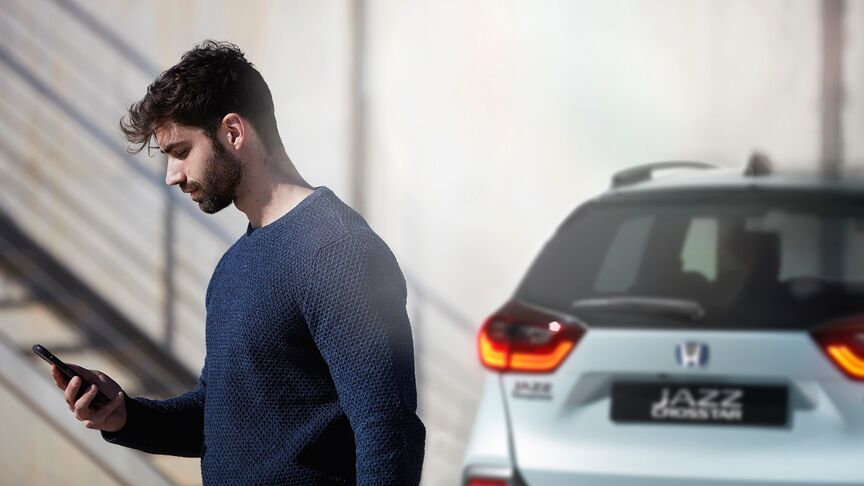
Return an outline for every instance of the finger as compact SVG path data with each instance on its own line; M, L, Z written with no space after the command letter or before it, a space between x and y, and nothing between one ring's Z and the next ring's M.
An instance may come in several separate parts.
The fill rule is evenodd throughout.
M81 384L81 378L76 376L70 380L68 385L65 390L64 395L65 400L70 409L73 410L77 395L79 389Z
M120 405L124 400L124 395L122 391L121 391L107 404L98 409L91 419L94 423L100 424L104 422Z
M68 385L68 381L56 365L52 365L51 370L52 377L54 381L58 388L65 391L65 390Z
M87 380L92 382L96 381L98 371L94 370L90 370L74 364L69 364L67 363L69 367L73 369L78 375Z
M90 409L90 405L93 399L96 395L98 391L97 385L91 385L82 397L75 402L74 410L76 418L79 420L86 420L92 418L92 410Z

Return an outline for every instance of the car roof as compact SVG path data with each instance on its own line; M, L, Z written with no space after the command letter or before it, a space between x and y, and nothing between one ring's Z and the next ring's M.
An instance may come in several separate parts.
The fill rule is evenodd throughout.
M697 193L705 191L740 191L744 192L765 191L810 193L832 195L864 196L864 178L859 174L846 174L835 176L815 170L801 170L772 173L748 173L745 167L725 167L709 168L703 167L699 170L688 169L685 165L681 170L655 178L652 173L643 178L640 172L635 182L621 182L615 179L611 188L600 196L600 199L622 195L634 195L644 194L661 195L668 192L680 192ZM650 170L649 166L667 163L644 165L616 173L615 178L626 172L646 168ZM677 169L673 166L664 168Z

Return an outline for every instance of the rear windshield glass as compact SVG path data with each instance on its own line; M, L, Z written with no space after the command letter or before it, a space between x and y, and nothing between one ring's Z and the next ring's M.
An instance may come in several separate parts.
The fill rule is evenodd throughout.
M537 258L517 293L519 299L578 316L592 326L696 328L703 327L737 329L809 329L828 320L864 312L864 205L859 201L765 196L757 199L736 197L595 204L582 209L562 227ZM618 305L633 301L682 302L702 308L698 318L653 307ZM603 306L579 305L599 300L607 304Z

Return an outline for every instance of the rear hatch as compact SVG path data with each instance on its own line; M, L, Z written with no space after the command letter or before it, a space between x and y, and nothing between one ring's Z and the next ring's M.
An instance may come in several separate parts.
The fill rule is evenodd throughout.
M542 357L532 356L531 343L541 343L536 332L526 334L521 361L539 369L513 367L501 376L511 423L513 451L517 468L529 484L571 484L576 480L589 480L594 484L643 484L649 479L665 484L719 484L762 481L831 484L864 484L864 381L864 265L864 204L859 200L798 193L736 193L644 199L633 197L601 201L581 208L561 226L533 265L512 302L487 322L486 330L494 329L496 321L513 323L525 316L558 339L540 346Z

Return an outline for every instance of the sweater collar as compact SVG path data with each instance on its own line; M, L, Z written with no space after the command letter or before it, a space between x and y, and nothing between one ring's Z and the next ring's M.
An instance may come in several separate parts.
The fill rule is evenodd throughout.
M253 227L251 223L247 223L246 236L258 235L259 236L281 226L294 219L300 213L317 200L333 192L325 186L319 186L314 188L313 192L303 199L293 208L286 213L267 225L260 227Z

